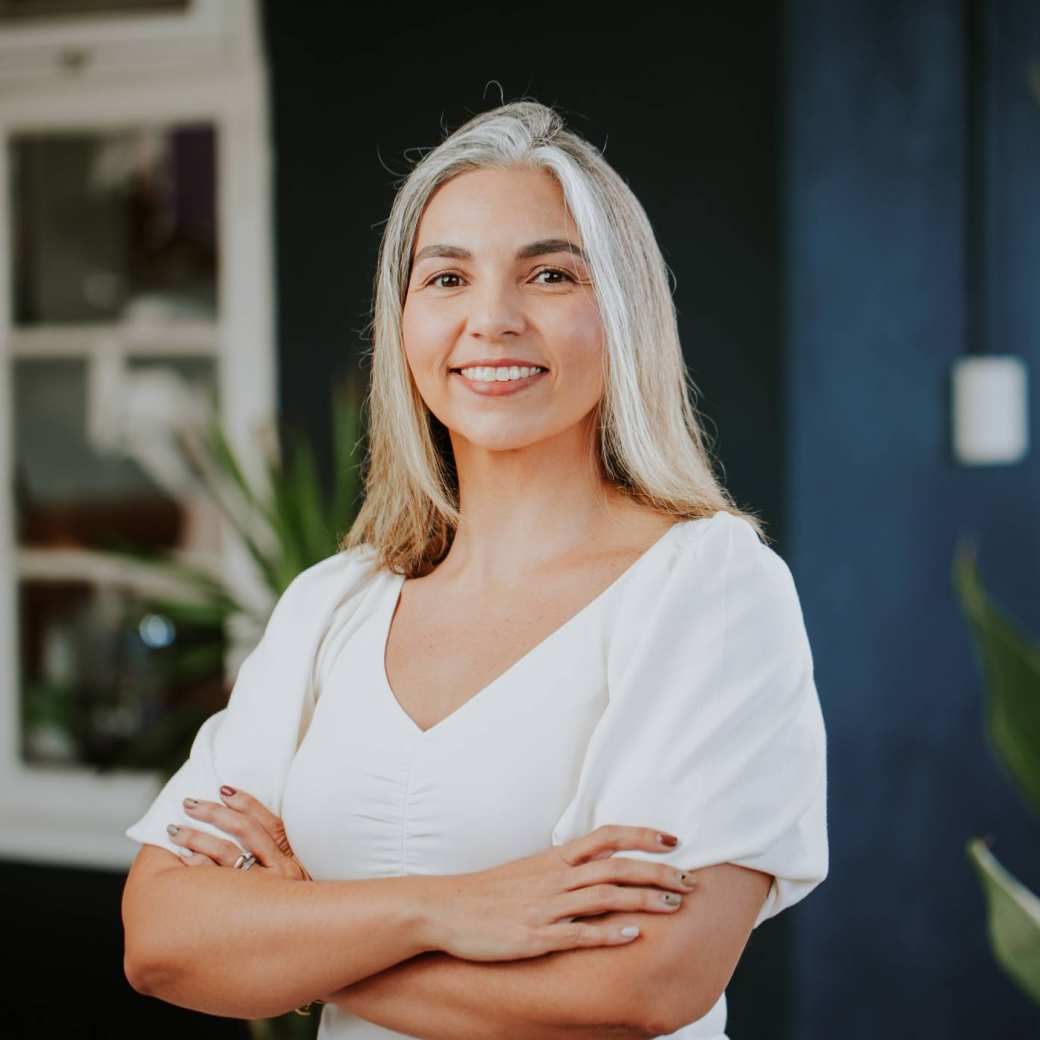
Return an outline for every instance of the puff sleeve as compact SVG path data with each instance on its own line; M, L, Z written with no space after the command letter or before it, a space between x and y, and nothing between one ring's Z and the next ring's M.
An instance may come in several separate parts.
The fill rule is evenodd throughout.
M316 706L319 656L334 616L342 626L359 621L358 606L374 572L372 549L366 545L332 555L301 572L279 596L258 644L241 662L227 705L204 720L194 737L188 758L162 788L143 816L124 832L134 842L157 845L177 854L181 847L171 841L165 827L172 822L208 832L228 840L236 839L208 822L187 816L181 803L184 796L220 802L219 787L225 783L248 791L278 815L289 767Z
M575 795L553 829L553 844L561 844L608 823L659 827L680 837L680 845L665 854L626 849L620 855L694 868L729 862L762 871L774 878L753 928L807 896L828 874L826 811L826 735L799 598L789 568L744 519L722 512L687 525L665 567L627 589L611 634L607 665L609 702L588 744Z

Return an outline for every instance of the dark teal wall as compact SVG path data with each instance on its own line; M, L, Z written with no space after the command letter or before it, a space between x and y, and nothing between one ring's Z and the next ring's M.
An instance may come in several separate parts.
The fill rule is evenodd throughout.
M668 9L635 5L616 19L579 7L540 2L509 10L473 4L412 9L408 17L370 13L363 33L346 12L307 22L291 4L267 3L267 31L273 62L273 112L277 145L278 328L284 421L312 432L327 462L329 382L357 369L357 354L368 319L376 251L398 178L419 154L478 112L526 95L558 107L572 128L603 149L645 206L676 281L675 296L685 350L728 482L744 505L761 511L779 538L784 423L776 390L781 371L778 185L782 108L778 77L782 49L780 15L772 4L687 5Z
M778 175L782 154L783 100L779 77L783 47L780 7L769 4L636 5L610 12L554 2L505 8L469 3L367 13L363 32L346 10L307 22L295 5L268 2L266 24L273 71L273 111L277 152L278 327L281 409L286 422L314 436L328 467L328 386L346 372L356 373L380 232L393 198L395 180L417 155L476 113L525 95L558 107L573 128L600 147L643 202L675 279L675 296L685 354L728 486L742 505L760 512L784 554L785 425L782 392L782 273ZM787 1040L795 998L794 943L801 908L794 908L754 933L728 990L731 1036Z
M950 364L969 347L1020 354L1035 369L1040 331L1040 106L1027 94L1026 63L1040 60L1040 5L1003 0L974 8L947 0L790 1L787 16L787 137L785 167L786 414L788 429L786 524L792 563L815 653L817 682L829 731L831 877L801 910L797 940L797 1036L817 1040L893 1037L1036 1037L1040 1013L993 964L985 934L984 902L963 850L971 836L992 835L994 854L1040 892L1040 830L994 762L982 733L982 686L950 582L951 557L959 534L976 539L984 578L997 598L1040 636L1039 470L1034 456L1019 465L966 470L951 460L947 401ZM977 306L985 342L974 342L967 326ZM970 119L972 96L980 98L978 125Z

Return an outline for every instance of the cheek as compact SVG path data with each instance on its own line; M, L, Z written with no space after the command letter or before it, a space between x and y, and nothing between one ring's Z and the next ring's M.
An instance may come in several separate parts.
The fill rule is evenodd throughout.
M443 344L447 341L448 331L444 326L443 320L438 321L436 313L431 313L420 304L407 299L402 314L402 335L406 357L417 381L421 381L426 371L436 364L439 357L443 352Z
M602 368L602 356L605 340L603 327L598 311L593 307L581 307L569 314L555 331L565 372L569 369L576 374L580 372L583 383L596 383L601 380Z

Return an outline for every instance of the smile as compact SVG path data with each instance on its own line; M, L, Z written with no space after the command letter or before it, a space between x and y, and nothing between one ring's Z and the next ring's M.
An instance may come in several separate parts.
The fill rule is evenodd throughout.
M451 370L451 374L456 377L469 389L482 396L501 396L516 393L532 386L542 377L548 374L544 369L524 369L514 366L510 368L469 368L461 370ZM507 378L495 373L509 373ZM529 371L528 375L519 375L523 371Z

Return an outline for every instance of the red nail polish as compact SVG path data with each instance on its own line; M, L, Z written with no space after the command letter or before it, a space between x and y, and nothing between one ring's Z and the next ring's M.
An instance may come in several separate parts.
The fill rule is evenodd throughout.
M230 797L236 795L236 789L233 788L227 785L222 785L220 788L220 792L226 797Z
M666 846L673 847L678 844L678 838L674 836L665 834L659 834L658 837L660 842Z

